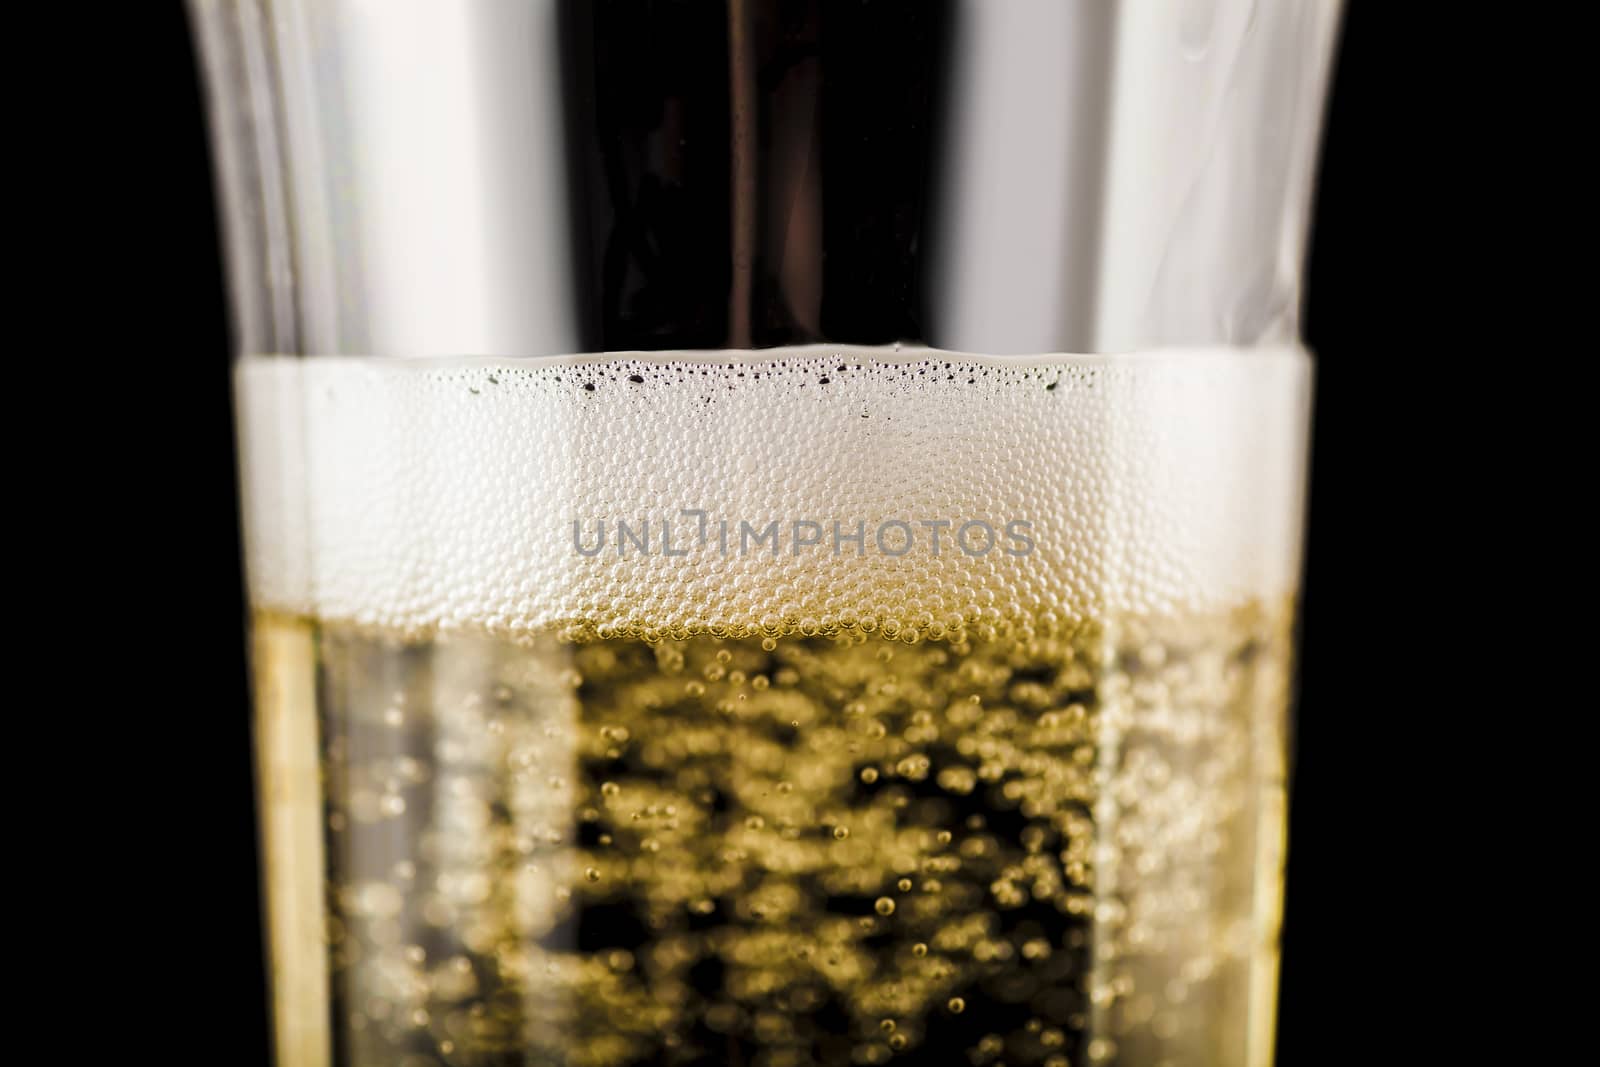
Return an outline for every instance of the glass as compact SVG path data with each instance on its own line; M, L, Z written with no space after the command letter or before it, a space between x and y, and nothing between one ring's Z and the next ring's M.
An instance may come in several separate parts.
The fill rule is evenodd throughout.
M191 0L207 81L232 299L276 1060L282 1065L993 1064L1270 1064L1282 886L1285 758L1310 374L1296 325L1315 147L1338 6L1321 0L597 3L544 0Z

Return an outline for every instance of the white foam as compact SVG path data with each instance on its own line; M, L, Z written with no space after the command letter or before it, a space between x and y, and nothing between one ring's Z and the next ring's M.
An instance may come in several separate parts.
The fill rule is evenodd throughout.
M933 351L814 347L747 353L642 353L535 360L246 357L237 368L248 572L254 603L265 608L408 630L470 627L517 633L579 621L603 629L837 625L866 620L900 629L983 619L1055 619L1215 608L1290 593L1296 587L1310 362L1299 349L1170 351L1129 356L990 358ZM956 526L985 521L1000 535L991 551L971 556L951 543ZM917 541L904 556L879 552L874 533L888 520L908 522ZM759 529L778 519L781 551L740 551L740 521ZM615 549L617 519L638 530L648 519L652 552ZM823 543L794 548L793 522L817 522ZM574 550L574 522L587 549L604 520L607 548L591 557ZM832 522L848 535L864 523L867 551L833 543ZM1031 553L1004 537L1006 523L1026 521ZM937 557L924 522L950 521ZM676 557L661 552L662 523L672 527ZM707 540L699 542L697 519L682 509L708 512ZM719 548L718 520L731 522L728 553ZM899 549L904 530L890 527L886 545ZM969 547L987 543L975 526Z

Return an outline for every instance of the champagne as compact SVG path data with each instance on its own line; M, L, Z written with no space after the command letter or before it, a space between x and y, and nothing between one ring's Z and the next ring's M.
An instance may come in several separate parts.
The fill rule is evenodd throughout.
M937 353L827 349L722 360L461 361L245 360L240 377L273 967L282 1063L359 1065L928 1064L1265 1064L1271 1061L1284 820L1284 730L1289 686L1304 359L1296 354L1188 354L1170 359L1001 361Z

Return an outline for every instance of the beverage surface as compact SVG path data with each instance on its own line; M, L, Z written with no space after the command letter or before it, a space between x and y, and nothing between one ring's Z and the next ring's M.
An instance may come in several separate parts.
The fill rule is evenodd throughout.
M761 359L470 361L246 360L239 373L278 1038L282 1063L501 1065L788 1064L1264 1064L1270 1062L1281 880L1283 754L1307 365L1298 352L1002 361L940 353L831 349L765 353Z

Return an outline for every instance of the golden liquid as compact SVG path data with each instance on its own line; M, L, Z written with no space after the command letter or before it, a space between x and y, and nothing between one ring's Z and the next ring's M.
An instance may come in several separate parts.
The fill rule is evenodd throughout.
M800 1064L1253 1065L1271 1062L1284 810L1283 741L1290 649L1288 605L1254 606L1222 615L1086 624L1069 632L961 634L914 643L866 634L673 640L403 636L262 614L254 624L279 1063L296 1066Z

